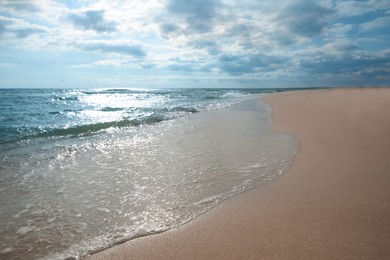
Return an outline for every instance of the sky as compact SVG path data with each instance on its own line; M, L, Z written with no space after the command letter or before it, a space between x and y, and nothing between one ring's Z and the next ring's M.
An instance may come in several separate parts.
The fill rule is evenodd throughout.
M202 87L245 88L305 87L348 86L390 86L390 0L224 0L55 0L0 0L0 88L123 88Z

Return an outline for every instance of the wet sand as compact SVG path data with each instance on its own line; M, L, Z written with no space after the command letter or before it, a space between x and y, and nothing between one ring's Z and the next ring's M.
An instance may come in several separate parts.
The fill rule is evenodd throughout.
M273 130L295 134L299 141L300 148L292 166L286 173L272 182L227 200L204 215L179 228L157 235L136 239L93 255L88 259L388 259L390 255L390 88L369 88L365 89L345 89L302 91L274 94L263 99L273 107Z

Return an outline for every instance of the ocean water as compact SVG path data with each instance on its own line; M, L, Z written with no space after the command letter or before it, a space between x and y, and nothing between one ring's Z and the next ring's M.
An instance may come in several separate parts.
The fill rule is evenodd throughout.
M284 172L289 166L297 148L294 136L270 131L271 120L271 108L260 101L260 97L273 90L253 89L165 89L147 90L125 89L18 89L0 89L0 259L61 259L72 257L76 259L131 239L161 232L181 225L202 214L225 199L270 181Z

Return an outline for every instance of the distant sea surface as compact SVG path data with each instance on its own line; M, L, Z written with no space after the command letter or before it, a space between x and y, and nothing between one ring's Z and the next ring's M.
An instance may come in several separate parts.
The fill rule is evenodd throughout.
M63 259L68 257L76 259L131 239L164 231L181 225L198 216L225 199L272 180L288 168L297 147L295 137L269 131L272 120L270 107L260 101L260 97L276 90L262 89L157 89L153 90L113 89L0 89L0 259Z

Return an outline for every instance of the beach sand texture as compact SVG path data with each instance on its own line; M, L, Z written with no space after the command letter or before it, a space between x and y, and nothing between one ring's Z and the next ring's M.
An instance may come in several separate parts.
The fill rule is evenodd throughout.
M390 259L390 88L366 88L362 89L342 89L302 91L274 94L263 99L273 107L273 130L292 133L298 137L300 148L292 166L285 174L270 183L230 199L191 222L177 229L156 235L133 240L93 255L88 259Z

